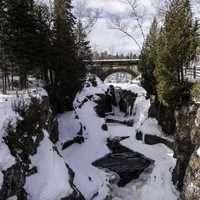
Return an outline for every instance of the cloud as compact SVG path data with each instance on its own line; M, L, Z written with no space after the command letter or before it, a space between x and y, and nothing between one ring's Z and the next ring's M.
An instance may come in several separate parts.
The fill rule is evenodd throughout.
M98 21L93 30L88 37L91 42L92 48L97 50L102 51L106 50L112 53L120 52L137 52L139 51L137 47L134 42L130 39L126 37L120 32L115 30L111 30L108 24L109 18L111 15L115 15L120 16L124 18L124 20L128 20L128 9L127 4L124 3L125 0L86 0L88 7L93 8L97 8L103 11L101 17ZM144 29L145 33L147 33L152 20L152 16L155 14L155 10L153 4L157 0L138 0L138 8L141 14L145 14L144 23ZM143 42L142 41L142 35L133 30L135 32L135 36L139 43ZM48 3L49 0L39 0ZM73 5L77 0L73 0ZM132 26L134 25L132 22Z
M88 0L88 5L92 8L99 8L103 10L103 14L101 19L99 19L99 20L91 34L90 33L89 38L91 42L93 48L99 51L107 50L108 51L112 53L121 52L127 53L130 52L139 52L139 50L136 44L130 39L126 37L121 33L120 32L115 30L111 30L108 24L109 19L110 15L117 15L123 17L125 21L126 19L128 22L128 9L127 4L123 3L123 0ZM138 8L141 14L145 13L145 16L143 24L144 28L144 32L147 33L150 25L155 14L155 10L152 3L153 0L139 0L138 3ZM141 33L138 33L138 31L134 30L134 23L130 23L130 28L134 33L135 31L134 36L140 44L141 43L143 39ZM129 18L129 21L133 20Z

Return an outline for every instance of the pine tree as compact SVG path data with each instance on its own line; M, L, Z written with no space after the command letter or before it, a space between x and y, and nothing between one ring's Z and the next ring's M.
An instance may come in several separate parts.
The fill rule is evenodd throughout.
M75 23L75 19L72 12L71 0L55 0L54 5L54 64L53 62L54 70L54 84L52 92L55 99L52 100L52 102L56 102L56 111L63 111L67 107L71 107L74 97L79 89L81 85L81 78L85 76L85 69L82 65L77 56L77 51L75 42L74 27Z
M12 57L13 61L18 68L18 73L20 76L21 89L27 86L27 74L33 69L35 65L36 49L36 34L37 36L36 29L36 24L34 14L34 0L15 0L17 1L10 0L5 1L6 7L6 18L7 22L6 29L6 39L5 46L6 50Z
M8 74L11 63L9 61L9 52L6 52L6 42L7 38L6 29L7 25L6 10L6 1L1 0L3 1L0 2L0 66L2 82L2 92L5 93L6 93L9 86L9 79Z
M159 38L157 54L158 54L157 59L156 65L155 74L157 81L157 90L159 101L163 104L167 106L176 106L179 102L184 96L186 91L187 85L184 79L184 68L189 66L191 60L194 59L197 43L197 28L197 24L193 21L191 9L190 2L189 0L172 0L169 5L168 9L166 13L164 25Z
M142 85L146 90L149 95L156 95L156 79L154 75L155 63L157 55L157 49L158 31L158 27L156 18L154 18L154 19L151 26L150 31L144 44L142 50L140 57L140 65L139 67L142 74Z
M45 80L48 85L51 84L51 80L49 76L49 71L50 73L52 67L51 64L52 55L51 57L52 46L51 39L52 41L51 18L51 14L47 5L45 4L40 3L40 4L35 5L35 14L37 33L37 41L36 39L37 44L36 47L37 47L36 51L37 55L35 59L36 59L37 67L35 70L36 76L40 78Z
M76 23L75 34L76 38L76 42L77 54L80 60L84 61L85 60L90 60L92 56L91 49L90 44L89 46L90 42L87 40L87 36L84 30L83 31L83 26L81 21L79 21Z

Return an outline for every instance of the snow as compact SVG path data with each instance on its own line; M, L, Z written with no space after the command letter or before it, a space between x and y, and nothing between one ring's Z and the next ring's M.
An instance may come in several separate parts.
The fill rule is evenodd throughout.
M59 126L61 137L62 138L60 143L72 137L78 129L80 120L84 127L85 125L84 136L86 140L83 144L75 144L64 150L62 154L65 160L73 170L75 173L74 183L84 196L86 200L92 199L95 194L99 194L93 199L98 200L103 200L109 192L114 196L114 200L162 200L177 200L179 195L172 183L172 171L177 161L173 158L173 151L164 145L163 144L151 145L144 144L142 141L135 140L136 130L140 130L146 134L154 134L162 137L162 132L156 120L152 118L148 118L148 113L150 105L150 100L145 97L146 93L144 89L138 85L123 84L114 84L138 94L134 107L134 127L129 127L119 124L108 124L108 132L104 131L100 128L105 122L105 118L99 118L94 110L95 104L93 100L97 98L95 94L105 92L107 88L104 84L99 81L98 83L98 87L84 87L82 91L77 96L74 103L75 111L78 115L80 119L74 119L74 113L72 112L59 116L60 125ZM138 179L133 181L123 188L120 188L115 185L110 185L108 181L112 174L96 168L91 165L91 163L109 153L106 143L107 138L112 137L118 137L129 136L129 138L121 142L121 144L135 151L142 153L147 157L155 161L155 163L150 172L143 173ZM94 97L83 104L81 108L78 108L82 101L89 95L94 95ZM61 150L61 143L57 145ZM117 119L121 119L120 115Z
M197 150L197 154L200 158L200 146Z
M6 199L8 200L17 200L17 196L13 196L8 198Z
M16 121L20 116L15 112L12 110L12 106L14 102L17 102L21 100L28 104L30 102L30 98L34 96L35 97L40 99L45 96L47 96L47 92L44 89L40 88L33 88L28 91L26 90L22 91L18 91L18 95L17 97L16 92L12 91L9 91L7 95L1 94L0 95L0 117L1 115L0 122L0 188L2 187L3 181L3 175L2 170L6 170L15 164L15 159L11 154L9 149L7 145L4 143L3 138L7 133L6 134L6 129L8 122L11 122L13 126L15 125Z
M112 137L119 136L129 136L131 137L121 142L121 144L135 151L139 152L143 154L147 157L153 159L155 162L153 170L148 178L145 183L141 177L138 180L131 183L123 190L121 190L121 196L126 196L126 198L121 198L124 200L147 200L151 199L160 200L160 199L165 200L177 200L178 194L175 189L172 183L171 178L171 174L174 167L175 167L176 161L173 157L173 152L168 148L162 144L152 145L154 146L144 144L140 141L136 140L135 137L136 131L132 127L120 126L116 126L112 127L109 127L109 131L112 135Z
M148 98L147 100L145 96L141 96L137 97L135 102L133 111L135 114L134 119L135 127L139 128L148 117L149 107L150 109L150 101Z
M15 164L15 159L10 153L8 146L3 142L3 138L2 138L5 133L4 128L4 124L8 122L7 120L12 118L16 117L16 115L12 110L11 103L12 105L13 96L11 95L1 95L0 93L0 117L1 115L0 122L0 188L2 187L3 181L3 175L2 171L5 170L6 170L14 164Z
M176 161L173 157L173 151L164 145L163 144L151 145L144 144L142 141L138 141L135 136L137 130L141 130L145 134L150 134L160 136L162 136L162 132L160 128L156 119L148 118L148 112L150 105L150 101L143 96L139 96L136 100L134 108L135 115L134 118L135 123L133 127L119 126L109 127L109 131L112 137L119 136L130 136L129 138L121 142L121 144L135 151L139 152L143 154L147 157L155 161L153 169L149 177L147 177L144 183L144 177L141 176L137 181L134 181L126 186L125 188L120 190L120 196L118 191L115 193L119 195L118 198L120 200L147 200L151 199L158 200L177 200L179 194L173 185L172 181L172 172L175 166ZM128 89L132 90L130 85Z
M138 63L139 59L102 59L98 60L94 60L91 62L123 62L136 61L137 61Z
M64 197L69 196L73 191L69 183L69 179L68 170L62 157L59 156L48 137L48 133L44 130L44 138L41 143L37 151L37 154L31 157L31 160L32 166L36 166L38 171L37 173L26 178L26 183L24 188L25 188L29 195L29 200L51 200L60 199Z
M62 114L58 115L59 132L64 134L60 134L59 137L60 142L63 143L65 142L73 139L79 131L81 126L80 127L80 122L79 124L78 120L75 120L75 113L72 111ZM66 120L67 118L67 122L66 124Z
M148 118L148 120L147 118L141 126L140 125L139 131L140 131L144 134L146 134L160 136L162 135L162 130L160 126L159 125L157 120L153 118Z
M61 140L61 144L58 144L58 148L61 149L61 145L63 141L67 141L67 139L71 138L74 133L77 132L77 128L71 128L71 133L67 132L70 130L69 125L70 123L72 127L79 127L79 120L85 128L84 132L85 142L82 144L75 144L71 146L65 150L61 152L65 160L73 170L75 172L74 183L78 189L84 196L88 200L93 198L96 200L104 200L109 190L108 182L110 174L107 173L91 165L93 162L109 153L109 149L106 145L106 140L108 136L107 132L102 130L101 126L105 123L105 119L98 117L94 109L96 104L93 100L97 98L96 94L104 94L108 87L103 84L99 79L97 79L98 87L92 87L94 86L87 87L85 86L81 92L77 96L74 103L75 110L80 119L72 120L75 114L71 113L65 114L63 116L59 116L59 127ZM78 107L84 99L90 95L94 95L94 99L90 100L83 104L81 108ZM94 198L94 197L98 192L98 196Z

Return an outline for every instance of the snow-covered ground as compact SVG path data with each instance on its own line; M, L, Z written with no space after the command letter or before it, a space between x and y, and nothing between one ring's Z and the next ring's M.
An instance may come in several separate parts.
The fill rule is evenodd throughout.
M134 123L134 127L129 127L119 124L108 124L108 131L104 131L101 126L105 124L105 119L98 117L94 109L96 105L95 101L100 97L96 94L104 94L109 87L97 79L98 86L94 87L88 82L79 94L77 94L74 104L75 111L67 112L58 116L60 136L60 140L56 145L62 156L58 154L48 137L48 133L44 130L44 138L41 142L36 154L30 157L32 165L37 167L38 173L32 175L26 178L26 183L24 187L28 194L28 200L57 200L72 193L73 191L69 182L70 177L65 164L66 162L75 173L74 184L87 200L105 200L106 196L112 195L114 200L177 200L179 195L172 183L172 171L175 165L176 161L173 157L173 152L165 146L161 144L151 146L135 139L136 131L140 130L145 134L154 134L162 137L162 132L156 120L148 117L148 112L150 105L150 100L145 98L146 92L141 86L134 84L120 84L114 85L138 94L134 107L134 116L132 116ZM115 174L95 167L91 164L98 159L103 157L110 152L106 144L108 138L112 138L118 136L129 136L129 138L121 142L121 144L135 151L142 153L147 157L155 161L154 165L150 171L146 171L137 179L131 182L123 188L111 184L108 180ZM3 180L3 175L2 170L6 170L15 163L15 158L11 155L7 145L3 142L4 124L11 119L15 122L18 116L12 109L12 103L17 100L23 97L28 103L30 99L29 93L22 93L18 98L14 94L4 95L0 95L0 188ZM62 151L62 146L65 142L73 139L81 129L80 122L82 125L83 135L85 142L81 144L74 144ZM30 93L38 98L47 95L45 91L39 90L40 92L34 90ZM116 110L116 118L122 118L121 113ZM8 199L16 200L16 195Z
M4 136L5 132L5 124L6 126L9 121L12 121L14 124L18 116L19 117L17 113L13 111L12 107L13 103L14 103L23 99L27 104L30 100L30 95L35 97L40 98L47 95L46 91L41 88L36 88L38 89L32 89L28 91L20 91L16 97L16 92L9 92L9 94L8 95L0 94L0 187L2 186L3 180L3 175L1 171L6 170L14 164L15 164L15 158L11 155L8 147L4 142L2 137Z
M94 109L95 105L96 105L93 100L89 100L80 107L82 101L91 95L100 94L104 94L107 89L107 87L98 80L99 87L85 87L77 96L74 103L75 110L79 117L80 118L75 120L74 113L70 112L63 115L59 116L59 126L61 141L58 145L60 150L62 147L62 143L68 140L70 136L75 136L80 127L79 122L80 120L85 128L84 132L85 142L82 144L75 144L71 146L62 152L62 154L66 161L75 173L74 183L87 200L91 199L100 200L104 200L109 190L109 186L108 179L109 174L91 165L96 159L100 158L110 152L106 145L106 140L108 136L107 132L102 130L101 126L105 123L104 119L98 117ZM98 192L98 195L95 199L94 197ZM98 98L96 95L94 98Z
M28 200L57 200L70 195L73 191L69 182L69 178L70 180L68 169L64 160L57 152L53 144L49 138L48 132L44 130L44 138L41 142L37 150L37 152L34 156L30 157L32 167L37 167L37 173L30 176L26 177L26 182L24 188L28 194ZM12 122L13 125L15 125L16 120L21 117L18 113L14 112L12 108L14 103L21 101L28 105L31 101L31 97L35 97L40 100L47 96L47 92L41 88L33 88L28 91L19 91L17 96L15 92L11 92L7 95L0 94L0 187L1 189L4 177L2 170L6 170L16 163L15 157L11 155L10 151L7 145L3 142L3 137L6 133L6 129L8 122ZM6 200L17 200L17 196L12 196Z
M107 87L98 80L98 87L85 87L80 94L77 95L74 105L79 118L79 119L75 119L75 114L72 112L59 116L61 140L58 145L61 150L61 144L76 135L77 132L80 127L79 120L80 120L85 127L84 134L86 141L82 144L75 144L64 150L62 154L69 165L75 172L75 179L74 183L87 200L103 200L112 187L112 195L115 195L114 200L177 200L179 194L178 193L172 183L172 171L177 161L173 157L173 152L165 146L161 144L151 146L135 139L136 130L141 130L146 134L154 134L161 136L162 132L156 120L148 117L148 112L150 105L150 101L145 96L146 92L143 88L135 84L131 85L126 83L122 85L118 84L114 85L125 89L130 90L135 93L138 93L134 108L134 127L129 127L119 124L109 125L107 132L102 130L101 126L105 123L105 119L98 117L94 110L95 104L92 98L84 103L80 109L79 106L84 99L86 99L90 95L94 95L93 99L98 98L95 94L100 93L104 93ZM123 188L120 188L115 185L112 186L108 183L109 173L91 166L91 163L109 153L109 151L106 145L106 138L115 137L117 136L129 136L129 138L120 143L133 150L141 153L155 161L155 165L153 168L151 173L145 173L138 179L133 181ZM120 118L122 116L115 116Z

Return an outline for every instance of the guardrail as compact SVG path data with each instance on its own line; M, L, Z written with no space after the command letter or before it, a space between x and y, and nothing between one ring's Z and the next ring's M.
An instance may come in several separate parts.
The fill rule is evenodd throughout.
M189 80L200 81L200 66L195 66L191 67L184 69L184 74L185 78Z

